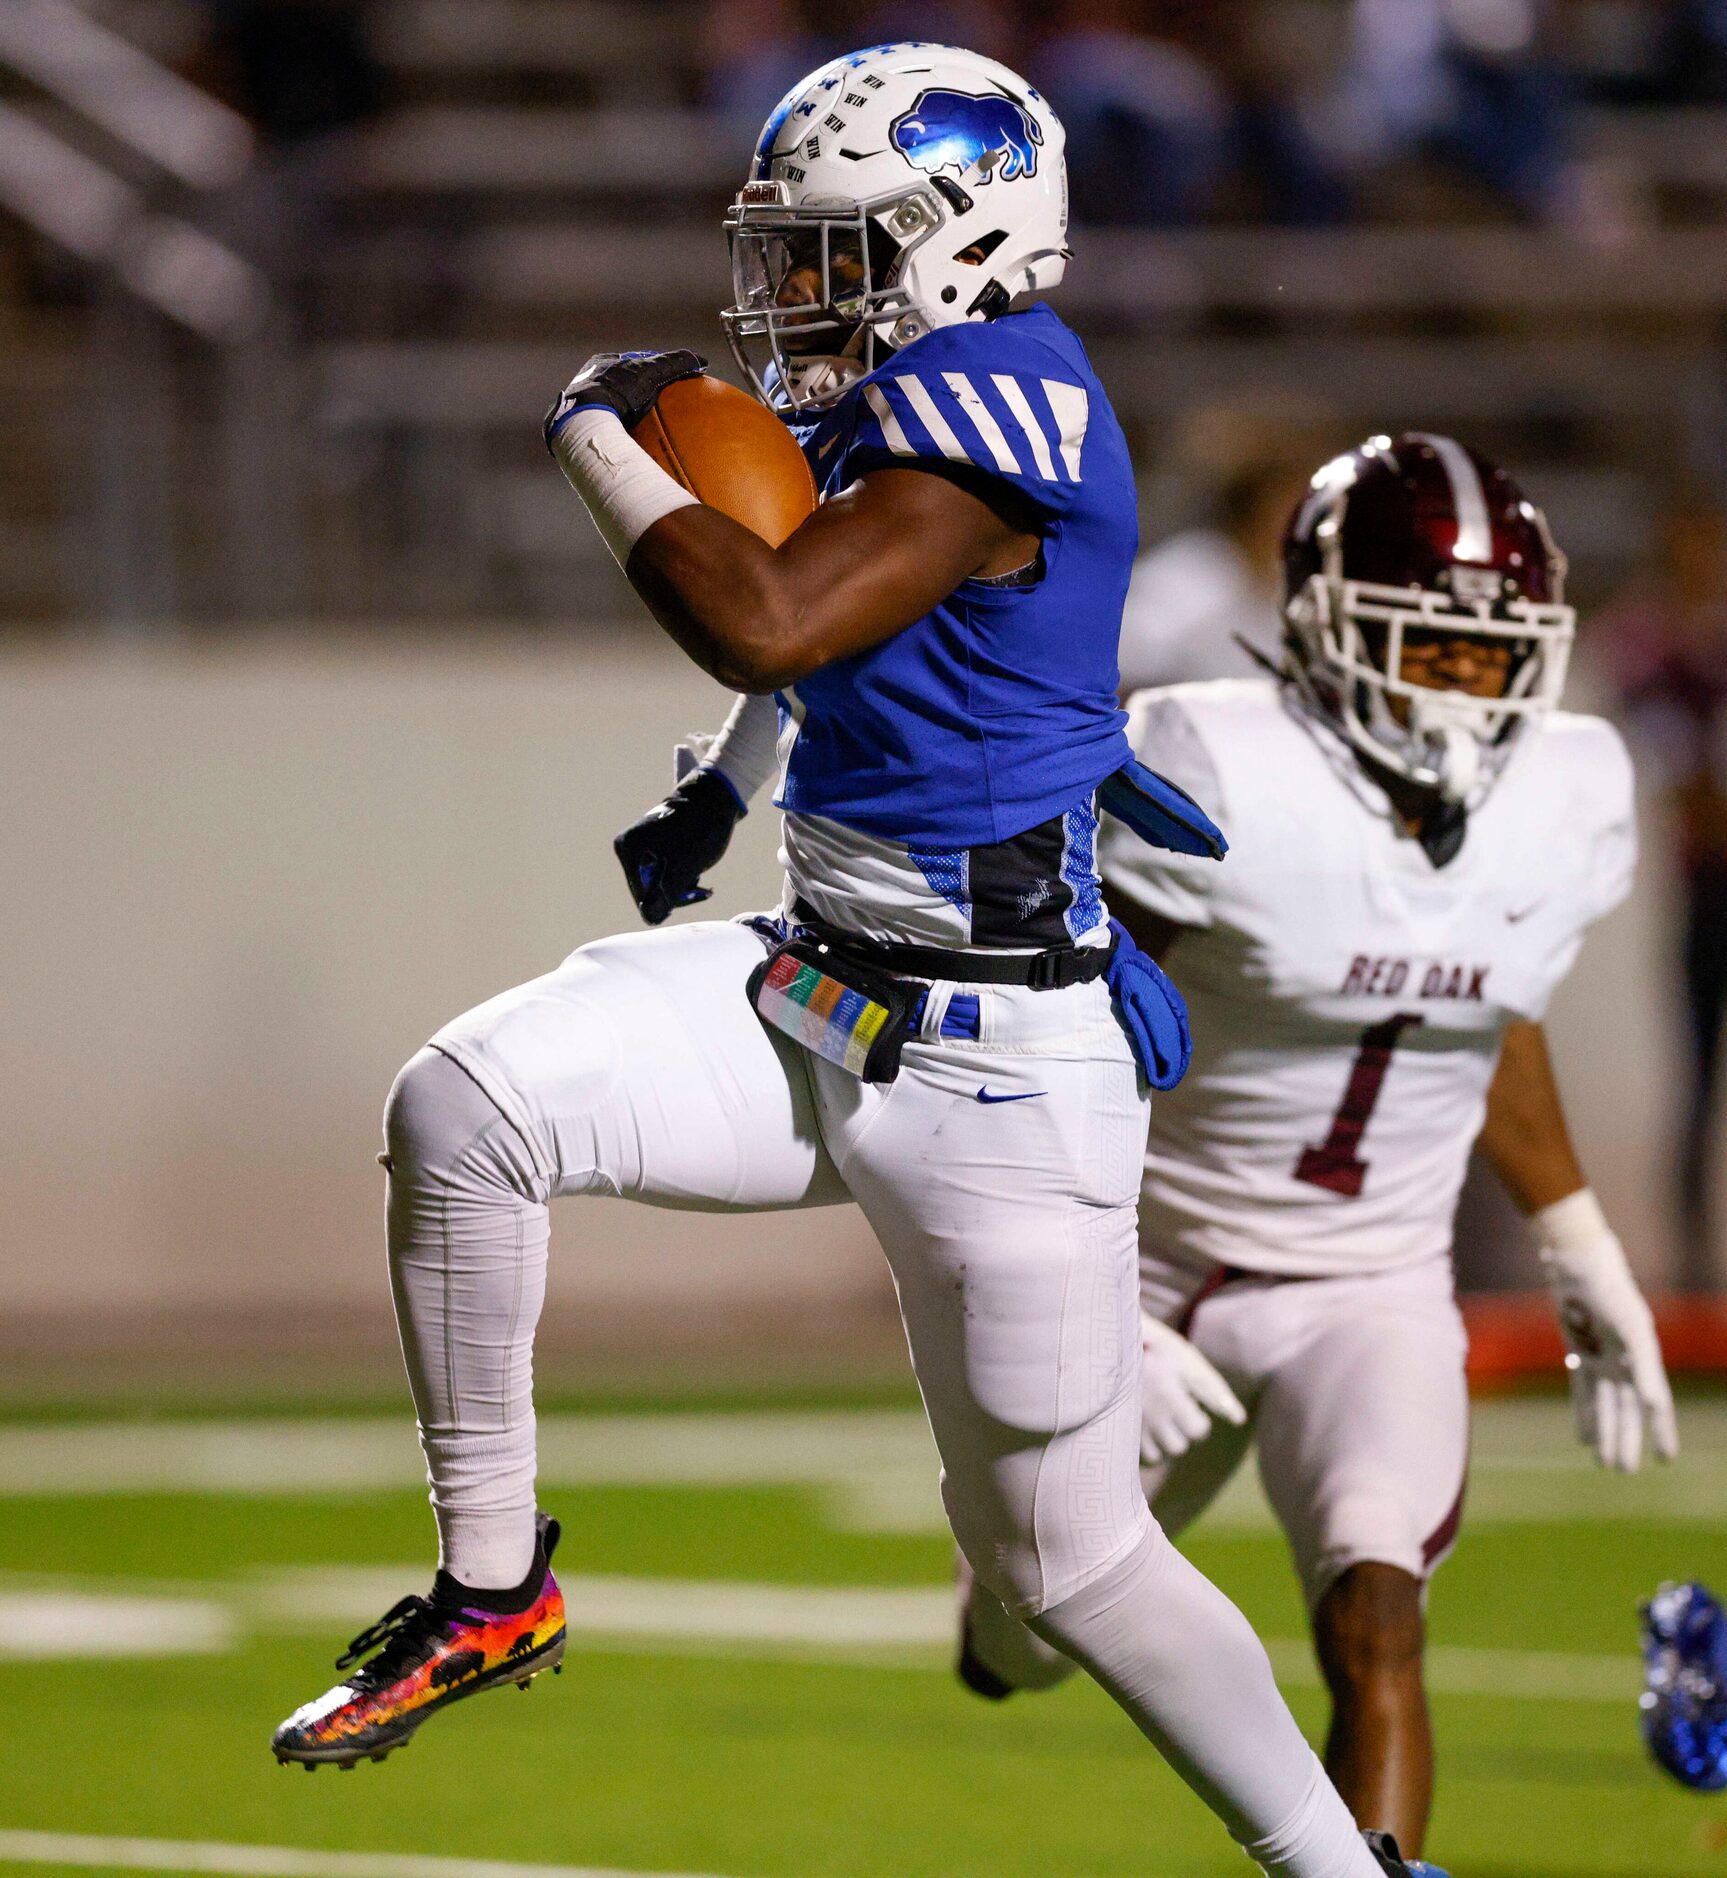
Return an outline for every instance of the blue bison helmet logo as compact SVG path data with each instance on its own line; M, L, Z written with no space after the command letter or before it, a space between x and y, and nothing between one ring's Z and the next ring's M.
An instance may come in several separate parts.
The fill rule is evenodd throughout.
M1028 112L1012 98L1001 94L976 95L945 89L926 89L912 108L893 121L890 142L914 167L933 176L951 167L960 174L993 155L1003 158L992 173L1006 182L1035 175L1042 133Z

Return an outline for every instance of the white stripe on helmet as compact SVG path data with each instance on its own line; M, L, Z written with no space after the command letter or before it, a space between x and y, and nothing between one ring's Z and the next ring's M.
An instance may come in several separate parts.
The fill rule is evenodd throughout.
M1444 467L1450 486L1459 526L1452 556L1463 562L1491 564L1493 560L1493 533L1483 484L1473 461L1463 447L1451 438L1431 433L1412 433L1414 438L1432 448Z

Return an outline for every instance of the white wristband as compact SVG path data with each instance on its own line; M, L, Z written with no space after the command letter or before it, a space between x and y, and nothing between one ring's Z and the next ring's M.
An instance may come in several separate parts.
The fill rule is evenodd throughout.
M1616 1238L1592 1189L1586 1187L1532 1214L1531 1223L1543 1249L1560 1255Z
M657 520L686 506L698 505L696 499L634 442L615 413L601 406L579 410L563 424L553 439L553 451L566 479L585 503L606 544L620 566L624 566L635 543Z

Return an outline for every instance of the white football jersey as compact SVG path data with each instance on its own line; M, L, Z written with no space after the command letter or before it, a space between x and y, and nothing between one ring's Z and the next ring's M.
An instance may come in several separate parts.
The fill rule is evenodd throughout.
M1635 860L1631 767L1620 736L1602 720L1559 712L1523 740L1485 803L1471 813L1462 850L1442 869L1397 828L1387 801L1344 744L1287 689L1268 678L1214 681L1145 692L1132 701L1129 733L1141 758L1185 787L1223 826L1232 846L1221 865L1154 849L1108 822L1101 855L1108 893L1184 926L1169 965L1190 1006L1196 1053L1184 1083L1154 1101L1141 1218L1147 1248L1196 1254L1242 1268L1314 1276L1390 1268L1447 1252L1458 1195L1507 1024L1540 1019L1591 923L1627 894Z

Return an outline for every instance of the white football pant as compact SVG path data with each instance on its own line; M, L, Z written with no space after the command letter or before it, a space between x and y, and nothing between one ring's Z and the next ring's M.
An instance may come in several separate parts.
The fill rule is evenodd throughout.
M1392 1565L1425 1582L1450 1553L1460 1527L1467 1463L1466 1332L1456 1304L1450 1257L1353 1277L1280 1278L1230 1272L1200 1258L1182 1264L1148 1255L1142 1261L1142 1303L1148 1314L1183 1331L1224 1377L1249 1413L1245 1426L1214 1420L1210 1433L1179 1457L1141 1469L1146 1496L1164 1530L1178 1536L1212 1503L1255 1443L1262 1486L1288 1540L1310 1613L1345 1570L1367 1561ZM968 1606L975 1652L991 1671L1017 1688L1048 1688L1070 1676L1073 1668L979 1589Z
M1149 1109L1103 982L1056 991L981 986L978 1041L938 1036L951 987L941 984L891 1086L868 1085L766 1028L744 994L763 942L743 924L707 923L608 940L579 950L554 972L484 1004L441 1031L399 1076L386 1112L391 1271L447 1571L476 1587L516 1584L531 1564L535 1500L531 1349L545 1284L549 1200L562 1195L620 1196L698 1210L804 1207L855 1197L885 1249L942 1466L943 1495L958 1542L983 1585L1107 1688L1266 1870L1298 1878L1375 1878L1375 1865L1278 1694L1263 1650L1236 1609L1175 1551L1151 1518L1139 1480L1139 1356L1136 1206Z

